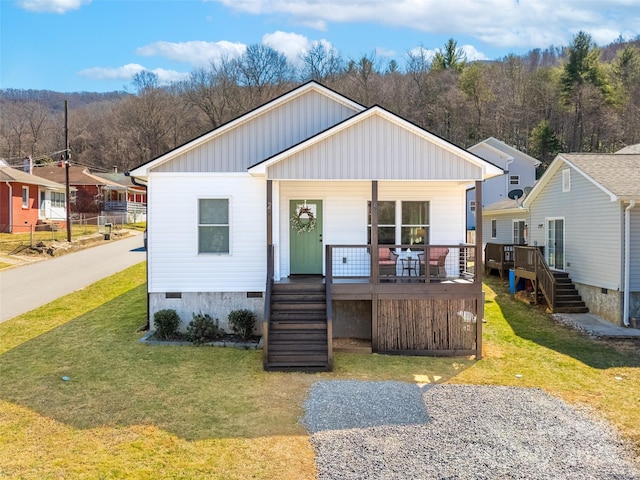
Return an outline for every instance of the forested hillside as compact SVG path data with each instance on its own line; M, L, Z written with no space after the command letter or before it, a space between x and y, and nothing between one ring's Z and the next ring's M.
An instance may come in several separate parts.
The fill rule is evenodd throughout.
M320 45L306 53L294 67L283 55L264 45L251 45L241 57L191 73L187 81L161 87L155 74L143 71L134 78L130 92L61 94L54 91L0 90L0 157L15 165L21 165L23 156L30 155L38 162L57 161L64 146L64 100L69 99L69 138L73 162L97 168L128 170L220 125L311 78L367 106L378 104L462 147L467 147L489 136L495 137L542 160L546 166L558 151L611 152L629 144L640 143L640 41L615 43L599 49L588 34L581 32L574 37L572 44L564 48L536 49L523 56L511 55L499 61L468 63L454 40L450 40L433 59L419 51L408 54L404 66L392 61L386 64L371 54L350 61Z

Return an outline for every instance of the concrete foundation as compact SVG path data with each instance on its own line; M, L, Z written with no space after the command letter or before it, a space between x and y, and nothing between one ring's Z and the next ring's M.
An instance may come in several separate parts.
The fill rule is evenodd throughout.
M221 327L227 332L233 332L228 322L228 315L232 310L247 309L256 314L256 334L261 334L261 326L264 315L264 298L248 298L247 292L228 292L190 293L170 292L168 293L149 293L149 306L150 328L154 331L153 318L155 312L164 309L174 309L178 314L181 320L180 331L185 331L189 323L193 318L194 313L209 314L214 320L218 319Z

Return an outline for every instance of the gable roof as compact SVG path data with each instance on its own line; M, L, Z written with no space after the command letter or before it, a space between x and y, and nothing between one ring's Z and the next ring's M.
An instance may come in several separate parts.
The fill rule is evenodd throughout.
M640 144L636 144L634 145L630 145L619 150L614 153L618 154L640 154Z
M120 186L116 183L93 175L86 167L78 166L69 166L69 183L76 186L91 185L113 187ZM43 166L38 166L33 168L33 175L44 178L55 182L66 183L66 168L60 167L56 163Z
M255 119L309 92L316 92L350 109L355 113L362 111L365 107L314 81L310 81L230 121L158 157L140 165L131 170L129 175L133 177L146 178L150 170L155 168L206 143L231 131L250 121Z
M468 148L470 152L484 145L496 151L507 155L512 158L516 157L527 160L537 167L541 164L541 161L493 137L490 137Z
M448 141L417 126L377 105L375 105L277 154L250 167L247 171L254 175L265 175L268 169L282 162L298 156L298 161L302 161L302 153L322 144L330 142L331 139L348 130L353 130L359 125L375 117L382 119L385 123L397 126L403 131L420 138L434 146L438 150L440 163L447 163L447 160L457 159L466 164L474 166L481 172L480 179L502 174L502 169L470 152L460 148ZM373 148L367 154L366 145L362 148L351 150L350 160L358 156L360 161L358 169L351 168L350 170L358 170L359 177L348 177L362 179L366 178L397 179L403 178L420 179L419 172L416 165L402 165L394 164L394 168L385 168L383 172L375 172L375 155L385 155L380 150ZM324 178L336 179L345 177L340 175L336 168L330 174L327 169L332 165L324 165L318 168L325 168ZM474 176L465 176L462 171L462 176L456 179L469 180ZM374 143L380 139L381 131L379 137L371 139ZM397 174L404 169L405 176ZM406 154L402 159L407 160L410 155ZM447 167L454 168L450 161ZM348 148L343 145L338 146L342 148ZM432 157L427 160L435 161ZM394 139L398 141L397 135Z
M560 168L564 166L569 166L607 194L613 201L640 200L640 154L568 154L562 153L557 156L530 193L524 202L527 207Z
M5 182L15 182L20 183L40 186L54 190L64 190L66 189L65 185L43 178L39 177L17 169L7 166L3 163L0 163L0 181Z
M504 198L485 207L483 207L483 214L502 214L520 212L525 212L528 210L522 206L522 201L517 199Z

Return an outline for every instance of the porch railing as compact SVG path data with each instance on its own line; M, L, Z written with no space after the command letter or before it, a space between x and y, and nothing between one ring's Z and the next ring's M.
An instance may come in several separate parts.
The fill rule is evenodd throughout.
M475 256L476 245L459 244L457 245L378 245L378 249L372 249L372 245L329 245L326 252L328 269L326 275L330 281L351 280L364 280L374 283L382 283L392 281L404 281L428 283L461 280L470 283L475 282L476 273Z

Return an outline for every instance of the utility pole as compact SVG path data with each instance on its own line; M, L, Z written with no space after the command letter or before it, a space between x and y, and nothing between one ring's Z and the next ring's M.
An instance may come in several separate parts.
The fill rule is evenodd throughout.
M66 214L67 236L67 242L71 243L71 230L70 207L70 190L69 179L70 157L69 149L68 132L68 100L65 100L65 159L66 181Z

